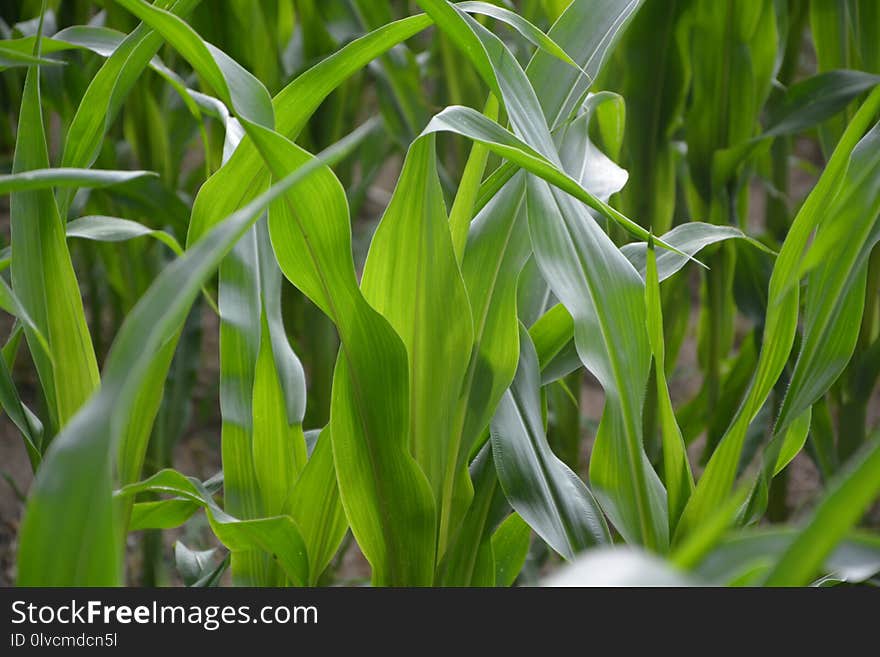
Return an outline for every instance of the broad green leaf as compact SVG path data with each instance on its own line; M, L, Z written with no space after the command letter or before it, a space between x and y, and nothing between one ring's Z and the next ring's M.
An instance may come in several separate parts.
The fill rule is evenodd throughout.
M539 98L547 123L554 131L581 105L581 101L597 77L608 56L643 4L643 0L576 0L571 2L547 34L576 61L580 69L560 65L559 61L543 51L537 51L525 70ZM585 71L587 76L583 75L579 69Z
M197 293L235 243L261 215L270 202L323 167L325 160L313 159L219 225L161 273L122 324L106 362L102 387L54 440L32 486L21 529L18 561L19 585L114 585L120 583L122 563L120 531L114 516L111 473L113 449L120 442L134 404L150 374L154 354L178 332ZM330 163L342 158L359 140L363 133L355 133L322 154ZM70 548L60 555L57 550L60 536Z
M171 529L179 527L187 521L201 508L197 503L187 499L178 498L168 500L139 502L133 504L128 525L128 531L138 531L148 529Z
M659 548L665 547L667 540L664 491L642 448L640 415L643 388L647 379L650 356L645 333L637 331L633 345L610 347L609 338L625 335L645 309L640 278L581 205L534 178L529 178L527 196L532 243L543 275L558 298L574 312L576 343L582 359L600 380L612 401L606 408L604 438L601 426L591 467L591 480L601 480L609 494L604 497L606 509L623 534ZM555 184L607 218L638 235L646 231L605 204L558 168L559 159L540 105L527 77L501 42L476 23L442 0L420 1L435 21L475 64L491 91L501 97L517 137L468 108L449 107L431 121L425 132L448 129L481 142L504 157ZM584 341L589 314L603 313L605 349L595 349L593 337L601 331L591 330L590 348ZM624 373L618 360L625 351L632 368ZM609 317L623 323L614 330L607 324ZM581 231L585 225L588 233L575 239L571 231ZM598 269L584 267L587 261L601 263ZM557 259L568 258L569 274ZM594 254L577 254L577 248L594 250ZM615 260L623 267L610 276ZM627 296L627 277L634 285ZM628 297L632 299L630 311L626 311ZM616 310L604 302L616 301ZM608 281L616 281L613 289Z
M740 524L744 524L758 521L765 514L769 502L770 486L773 478L782 471L801 450L805 444L811 421L811 409L807 409L785 427L785 429L776 433L764 449L762 454L760 471L753 484L749 498L745 507L741 511L739 520Z
M583 207L564 194L554 194L550 188L531 179L527 195L532 243L539 266L550 287L573 317L575 344L582 361L606 390L606 406L591 459L590 476L593 489L613 524L628 540L663 549L667 543L667 529L665 491L648 461L642 445L640 414L650 366L650 349L644 321L644 287L640 276Z
M778 136L797 133L813 127L844 109L851 101L880 83L880 76L854 70L834 70L817 74L794 84L781 96L777 102L768 104L768 128L762 133L762 137Z
M48 341L34 321L30 316L16 294L9 286L4 279L0 278L0 308L17 319L22 327L25 327L31 331L35 339L35 343L33 347L40 351L40 355L52 362L53 358Z
M192 28L175 14L140 0L117 0L117 2L158 32L167 41L196 69L218 96L239 118L267 127L274 126L274 115L270 97L264 86L238 63L220 50L202 40Z
M709 224L701 222L687 222L674 228L662 236L663 240L686 256L694 256L706 247L731 239L741 239L763 252L773 255L773 251L763 244L734 227ZM656 253L656 263L659 282L664 281L682 269L687 264L688 259L677 253L668 250ZM636 242L622 246L621 251L644 278L646 269L647 242Z
M261 223L244 238L221 268L218 300L221 317L221 407L223 414L223 448L227 509L245 519L283 512L290 489L306 457L301 425L304 409L305 385L302 367L288 345L281 320L280 301L280 274L272 257L266 227ZM163 35L209 83L247 131L275 124L271 100L263 85L223 52L202 40L192 28L176 16L134 0L121 3ZM272 567L261 554L238 554L233 549L232 572L241 583L272 583Z
M820 73L840 69L859 69L873 73L880 73L880 68L871 68L878 62L859 62L860 49L858 41L862 35L860 11L861 0L847 0L840 2L833 0L809 0L809 20L813 46L816 54L817 67ZM845 114L828 119L819 129L819 137L823 152L827 155L841 136L855 109L850 106ZM864 34L868 36L873 26L866 26ZM864 17L870 21L871 11Z
M501 399L491 425L491 442L498 477L510 505L550 546L566 559L572 559L576 553L598 543L610 542L610 536L601 511L591 493L575 473L552 453L545 434L539 391L540 385L537 355L526 330L521 325L519 338L520 354L517 373L510 388Z
M357 287L351 256L348 214L341 188L328 169L324 182L312 185L312 193L286 199L270 213L272 241L285 274L337 323L344 347L335 378L331 427L335 459L340 472L342 498L355 535L374 567L374 581L396 583L430 583L433 569L434 514L424 476L406 450L407 380L398 378L406 362L402 346L392 329L363 299ZM311 157L278 135L250 121L268 116L261 102L250 104L253 87L234 63L217 50L209 48L188 26L170 15L151 10L141 3L126 2L126 6L163 32L239 116L252 139L259 140L260 154L277 178ZM325 243L317 251L313 242L305 247L299 208L306 208L309 215L323 205L334 218L324 229ZM364 396L366 380L379 371L390 385L382 399L389 412L382 412L383 403L373 405ZM206 196L207 184L199 197L216 204L229 203L233 208L242 198ZM240 462L241 446L233 455L231 442L245 443L245 433L230 441L229 462ZM406 499L411 503L390 511L387 499ZM348 248L327 249L342 239ZM376 360L384 355L391 359L392 367ZM310 251L311 262L302 262L301 253ZM378 440L394 447L377 450ZM282 132L292 132L287 114L287 130L279 123ZM400 514L406 521L392 521L392 516ZM189 238L195 240L192 226L198 224L194 217ZM400 394L388 393L403 385ZM242 490L252 489L243 481ZM396 494L397 487L408 494Z
M686 570L693 570L713 550L721 543L730 529L735 523L748 496L748 488L743 487L732 495L694 532L679 544L675 546L669 557L670 561L677 566Z
M856 98L880 83L880 76L852 70L835 70L821 73L792 85L778 101L767 103L768 124L763 132L747 141L719 153L715 163L730 173L746 158L755 152L771 138L792 135L806 131L835 116Z
M333 455L329 430L325 428L321 432L308 461L290 494L291 515L295 520L305 542L310 564L309 585L317 585L321 575L338 549L348 528L339 493L333 459Z
M296 424L291 425L287 415L283 389L279 381L268 324L263 315L260 345L255 366L253 388L253 415L252 456L256 480L262 499L261 512L267 515L277 515L289 512L289 497L296 481L306 463L306 445L301 425L302 419Z
M495 576L495 587L508 587L512 586L523 567L528 554L531 534L531 528L518 514L512 513L495 531L492 536L492 548L495 560L496 578Z
M386 319L369 305L357 285L351 251L350 221L344 191L331 171L325 168L304 185L271 206L268 227L275 253L284 275L326 313L337 326L342 344L334 375L330 429L342 501L353 532L373 568L373 580L378 584L430 584L433 577L436 527L433 499L427 478L409 452L409 376L405 346ZM250 132L273 175L278 178L312 160L312 156L274 132L257 127Z
M488 447L484 447L470 465L470 477L473 481L473 498L450 541L447 549L438 567L437 583L444 586L474 586L491 587L495 586L496 569L492 542L493 530L509 508L500 489L491 451Z
M131 505L131 511L128 526L128 531L136 531L146 529L171 529L181 526L187 521L201 508L200 504L184 497L175 497L168 499L137 502ZM222 472L201 483L204 490L213 495L218 493L222 487L223 481L223 476Z
M536 350L542 375L542 383L546 384L561 378L580 366L580 361L572 341L574 329L574 324L571 315L562 304L556 304L540 317L529 330L531 338Z
M454 254L444 201L436 168L435 138L431 135L412 143L394 193L374 235L364 268L361 286L365 299L386 318L403 341L408 355L410 399L410 450L431 484L439 517L438 556L442 556L449 536L464 511L455 507L457 489L466 476L466 464L459 454L469 448L461 445L461 433L456 431L455 416L474 337L467 292ZM456 312L456 321L450 322L449 312Z
M516 299L516 282L530 250L523 210L522 180L515 180L512 185L503 189L480 211L471 224L462 266L462 272L472 312L474 340L464 384L461 389L455 429L460 445L457 456L459 469L466 466L467 458L486 429L502 395L514 378L519 350Z
M590 128L592 120L602 108L613 105L621 100L619 96L605 92L589 95L583 107L576 118L561 127L554 136L563 168L583 187L603 202L607 203L611 196L623 189L628 179L628 173L614 162L594 145L590 137Z
M570 315L560 303L545 312L529 330L537 350L541 366L543 383L547 384L564 376L580 365L573 343L573 323ZM729 239L743 239L766 253L770 251L766 246L747 236L736 228L695 222L688 222L673 229L663 236L664 241L689 256L695 256L702 248ZM679 271L687 263L688 259L672 251L661 251L656 257L659 282L663 282ZM646 269L646 242L635 242L623 246L620 250L644 278Z
M474 143L463 172L449 216L450 230L456 257L461 263L467 240L469 226L477 208L476 203L480 188L480 183L487 164L489 150L482 144ZM483 113L492 120L498 120L498 103L496 98L490 95Z
M12 194L10 200L11 242L15 244L11 265L12 287L22 306L48 344L48 354L43 350L37 333L25 324L25 331L48 406L52 433L67 423L98 385L99 379L97 364L86 322L81 297L64 235L64 227L52 191L44 188L32 191L19 191ZM42 118L38 67L31 67L28 72L23 94L13 166L13 176L19 176L29 171L47 169L49 165L45 133Z
M540 104L527 76L501 41L487 30L445 0L421 0L427 11L463 50L478 69L492 92L502 99L514 129L515 135L470 108L450 107L434 117L425 129L424 134L434 131L447 130L460 134L485 145L495 152L569 193L603 216L618 223L638 237L647 238L646 230L602 201L559 168L559 158Z
M602 216L620 225L634 236L647 241L649 234L645 229L620 213L588 191L578 182L552 162L524 142L502 127L478 112L466 107L452 106L435 115L422 134L426 135L432 132L452 132L486 145L489 149L556 187L594 210ZM662 247L679 253L677 249L666 244L663 240L658 239L654 242Z
M422 90L423 71L415 54L402 43L390 52L381 56L378 63L373 69L390 93L380 94L378 99L388 136L401 145L407 145L413 140L430 115L428 100ZM382 27L393 22L395 11L390 3L377 3L370 0L350 0L350 4L363 30L368 32ZM305 20L303 29L310 29ZM314 20L322 20L321 16Z

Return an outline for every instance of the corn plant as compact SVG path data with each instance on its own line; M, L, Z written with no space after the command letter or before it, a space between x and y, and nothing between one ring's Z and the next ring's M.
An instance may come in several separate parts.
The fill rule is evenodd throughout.
M876 535L854 528L880 492L876 440L863 420L856 441L830 431L829 397L843 414L855 393L866 410L875 381L876 303L871 254L880 234L880 80L868 70L870 28L863 31L863 58L799 81L783 64L787 47L797 49L806 21L780 2L737 2L600 0L510 5L432 0L403 3L229 2L222 17L200 0L113 0L103 12L36 5L13 20L0 49L15 136L10 173L0 177L0 191L10 195L10 243L4 255L3 309L16 319L0 360L0 402L21 435L35 476L21 523L17 568L20 585L115 585L133 580L124 552L129 533L144 531L145 584L162 582L163 533L203 516L228 555L219 563L178 541L174 556L186 585L217 585L228 566L234 585L303 586L333 582L350 534L378 586L505 586L528 579L525 564L541 544L572 565L564 581L586 582L611 561L640 581L791 584L867 580L880 568ZM775 145L815 129L831 147L814 187L794 214L760 232L748 223L748 183L767 160L787 162ZM217 317L220 473L204 481L173 468L173 446L184 432L205 320ZM830 483L807 524L755 529L768 510L773 483L806 445ZM698 349L704 381L696 398L676 408L670 383L687 333L688 275L702 278ZM587 371L602 389L602 410L585 473L580 471L581 384ZM362 238L376 179L399 157L394 188ZM28 407L16 382L24 349L39 383L38 406ZM706 437L702 473L695 473L687 446L700 434ZM733 355L738 310L754 321Z

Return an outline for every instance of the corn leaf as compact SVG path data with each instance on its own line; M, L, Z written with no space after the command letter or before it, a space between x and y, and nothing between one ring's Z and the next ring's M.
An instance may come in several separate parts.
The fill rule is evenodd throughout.
M531 534L531 528L517 513L511 513L492 534L492 548L495 560L495 587L507 587L512 586L522 569L527 557Z
M203 507L206 511L212 530L221 542L231 550L245 552L257 546L262 550L273 555L289 579L299 585L305 585L308 575L308 562L305 544L295 523L289 516L278 516L247 520L239 520L228 514L216 504L211 496L196 479L187 477L174 470L164 470L141 482L128 485L119 491L119 496L129 496L145 492L169 494L185 498Z
M870 125L880 106L880 89L875 89L868 97L847 128L819 180L796 216L777 258L771 276L763 342L756 369L747 392L734 418L711 458L686 508L677 531L684 535L717 507L729 492L734 482L748 427L760 410L787 361L796 334L799 303L800 263L811 235L826 213L840 190L855 147Z
M838 543L858 520L868 507L875 501L880 490L880 442L876 438L865 446L861 453L856 455L832 485L807 525L799 532L768 574L764 584L770 586L795 586L808 584L819 572L823 564Z
M674 533L675 526L694 488L694 481L681 432L676 419L665 375L666 367L662 309L656 256L653 245L649 241L647 255L646 280L646 301L648 334L654 361L654 372L663 458L663 482L667 490L667 499L670 536Z
M813 268L807 280L807 289L804 305L804 333L798 357L777 423L777 432L784 431L788 424L820 398L843 371L855 348L862 316L869 255L880 237L880 125L877 124L853 149L840 192L827 210L801 270Z
M566 559L572 559L576 553L596 544L610 542L610 536L601 511L591 493L578 477L551 452L545 433L539 392L540 386L537 355L526 330L521 325L519 338L520 354L517 373L510 388L501 399L491 425L491 439L498 477L507 498L514 510L555 550Z
M152 356L178 332L198 291L235 243L259 217L269 203L285 191L321 169L323 162L316 159L297 170L219 225L197 245L163 271L128 316L119 332L106 362L102 387L56 438L46 455L32 487L21 529L18 564L20 585L115 585L121 581L121 545L113 507L111 470L114 447L121 442L131 410L151 373ZM359 136L354 134L351 139L339 143L323 154L331 162L345 155ZM59 556L56 544L61 535L71 548Z
M442 556L449 534L463 513L463 508L455 509L456 491L467 476L463 459L459 459L461 434L455 431L455 416L474 337L467 292L455 256L436 165L434 139L432 135L414 142L410 148L394 193L374 235L364 268L361 286L365 299L386 318L403 341L408 354L410 397L410 450L431 484L439 517L438 556ZM449 312L454 310L463 321L448 323ZM417 222L412 221L413 216L422 218Z
M25 332L48 405L51 426L50 435L67 423L98 385L99 379L97 364L86 322L81 297L64 235L64 227L51 189L44 188L31 191L19 191L12 194L10 200L11 239L15 246L11 262L12 287L22 306L48 344L48 354L42 348L38 334L25 324ZM27 175L28 171L48 169L49 164L41 108L38 67L31 67L28 72L24 88L13 167L13 176Z

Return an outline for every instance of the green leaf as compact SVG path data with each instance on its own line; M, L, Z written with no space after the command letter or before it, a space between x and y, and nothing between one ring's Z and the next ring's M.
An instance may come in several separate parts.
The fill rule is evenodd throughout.
M549 31L548 36L573 57L580 68L559 65L559 61L543 51L537 51L529 63L526 71L540 101L548 126L555 131L581 104L581 100L593 84L609 55L643 5L643 0L578 0L571 2ZM585 71L588 76L583 76L579 69Z
M516 513L511 513L492 534L492 549L494 554L496 571L495 582L496 587L508 587L512 586L523 567L528 554L531 532L529 525Z
M336 477L329 429L325 428L321 432L308 461L290 494L291 514L299 527L306 546L310 564L309 585L317 585L321 575L340 546L348 527L341 501Z
M239 520L222 510L197 480L185 476L174 470L165 469L142 482L128 485L119 491L119 496L129 496L145 492L170 494L183 497L202 506L206 511L212 530L220 541L231 550L242 552L259 549L272 555L293 583L304 586L308 576L308 562L305 544L295 523L289 516L277 516L248 520Z
M701 222L687 222L674 228L662 236L665 242L687 256L693 256L708 246L732 239L742 239L750 245L770 255L776 255L767 246L734 227L709 224ZM659 282L664 281L682 269L689 259L672 251L667 250L656 254L656 263ZM647 242L637 242L624 245L621 249L622 252L644 278L646 270Z
M189 549L181 540L174 543L174 556L176 566L186 586L192 586L200 579L215 568L214 562L214 556L217 551L217 548L201 551Z
M839 192L833 202L825 211L817 233L800 271L812 269L808 277L804 305L804 332L800 350L777 422L777 432L784 431L791 421L806 410L825 393L843 371L855 348L861 322L869 257L873 247L880 238L880 124L877 124L853 149Z
M677 532L684 535L710 514L730 492L734 482L749 425L759 412L786 364L796 334L799 303L800 266L803 254L816 227L825 215L841 187L853 150L880 110L880 89L874 89L851 121L815 187L805 201L794 220L777 258L771 276L762 348L751 384L733 420L712 456L686 508Z
M51 424L50 433L65 425L98 385L99 379L97 364L86 322L81 297L66 242L62 220L51 189L13 192L10 199L11 242L15 245L11 263L12 287L24 310L32 320L40 334L25 325L25 333L47 402ZM29 68L23 94L13 166L13 176L27 176L27 172L47 169L49 165L41 108L38 67ZM48 354L42 349L40 333L48 344Z
M790 87L777 101L768 104L768 127L760 137L770 137L794 134L812 128L843 110L850 102L880 83L880 76L854 70L833 70L820 73L798 82Z
M463 172L449 216L450 230L456 257L461 262L467 240L468 230L476 208L476 202L479 194L481 180L486 167L489 151L483 144L474 143ZM498 114L498 103L496 98L490 95L483 113L492 120L497 120Z
M840 475L838 480L832 484L807 525L803 528L774 565L763 584L770 586L796 586L808 584L819 572L823 564L838 543L874 501L880 491L880 441L875 438L861 452L855 456Z
M42 66L56 66L63 65L66 63L58 60L32 55L12 48L7 47L8 42L4 41L0 41L0 70L4 70L15 67Z
M54 187L91 188L101 188L124 183L147 176L155 176L155 172L143 171L112 171L88 169L53 168L30 170L8 175L0 175L0 194L23 191L52 189Z
M436 525L433 498L428 481L409 451L409 374L405 347L387 320L367 303L357 284L351 252L350 222L344 191L332 171L327 168L270 208L269 227L273 248L284 275L326 313L338 328L342 346L334 373L330 429L342 501L353 532L373 568L373 580L378 584L430 584L433 578ZM274 132L258 128L250 132L271 171L278 178L310 161L312 156Z
M332 91L348 78L389 49L431 25L431 20L423 15L403 19L378 29L352 42L296 78L273 99L277 131L291 140L297 137L309 118ZM228 162L203 184L196 198L186 244L193 244L214 224L253 198L269 176L261 157L250 138L245 137Z
M191 518L201 507L197 503L187 499L176 498L167 500L138 502L133 504L128 525L129 532L151 529L171 529L179 527Z
M87 168L96 160L103 139L132 87L162 45L162 38L144 25L139 25L114 51L90 83L78 107L67 133L62 154L61 167ZM181 15L187 15L201 0L158 0L155 6L169 9ZM67 195L61 205L64 214L72 196Z
M602 216L620 225L634 236L647 240L649 235L646 230L614 209L584 188L581 184L527 144L499 125L471 108L456 106L452 106L435 115L422 133L424 135L434 132L451 132L483 144L494 152L565 192L594 210ZM662 247L683 255L678 250L658 238L655 242Z
M21 432L31 465L32 471L36 472L42 458L43 426L39 419L22 402L9 368L4 357L0 359L0 404L9 418Z
M721 586L742 578L744 573L752 573L748 578L752 585L759 585L761 576L766 575L778 559L791 546L800 531L794 528L765 528L742 530L730 535L703 560L696 569L696 573L712 585ZM880 541L875 534L864 532L851 532L841 540L837 540L833 550L825 559L821 567L822 572L844 581L855 583L865 581L880 571Z
M490 587L495 586L496 569L492 541L492 531L509 508L500 489L491 450L484 446L470 465L469 474L473 482L473 497L453 535L438 568L437 583L444 586L475 586Z
M449 536L464 510L455 506L463 477L467 477L465 459L470 447L461 444L461 434L456 431L455 416L474 338L468 295L455 257L437 169L433 134L413 143L408 152L395 191L374 235L364 268L361 287L368 303L386 318L402 340L407 350L410 388L409 429L410 450L431 484L439 519L438 556L442 556ZM449 322L449 312L456 312L456 321Z
M183 254L183 249L174 237L165 231L151 229L135 221L114 217L94 215L79 218L68 223L66 227L66 234L68 238L79 238L104 242L117 242L147 236L154 238L166 245L173 252L178 256Z
M542 374L542 384L547 384L559 379L581 366L580 360L573 343L574 323L571 315L562 304L556 304L540 317L532 326L529 331L537 353Z
M470 13L488 16L506 24L518 32L530 42L547 54L582 71L585 76L589 75L551 38L522 16L505 8L485 2L470 1L456 3L457 9Z
M531 179L527 195L532 242L538 264L551 289L573 316L575 343L581 360L605 388L607 401L591 458L590 477L595 492L612 523L628 540L663 549L668 542L665 491L648 461L642 445L640 414L650 366L650 349L644 321L644 289L642 281L635 270L580 204Z
M512 385L501 399L491 425L491 442L499 481L511 506L550 546L566 559L572 559L575 554L594 544L610 542L610 536L601 511L591 493L575 473L552 453L545 434L539 393L540 387L537 355L526 330L521 325L519 366Z
M117 526L112 500L112 458L143 385L150 377L154 354L178 332L196 295L223 258L274 199L324 167L324 160L313 159L216 227L183 256L164 269L127 317L118 333L106 362L102 387L54 440L33 483L21 528L18 561L19 585L115 585L121 581L121 528ZM361 130L322 153L330 163L344 157L363 135ZM60 536L70 548L60 555L56 549Z
M654 359L654 370L663 460L663 482L666 486L670 536L674 533L677 522L694 488L694 481L687 455L683 438L674 411L666 378L665 345L663 331L663 320L657 263L653 243L649 242L647 254L646 283L646 301L648 334Z

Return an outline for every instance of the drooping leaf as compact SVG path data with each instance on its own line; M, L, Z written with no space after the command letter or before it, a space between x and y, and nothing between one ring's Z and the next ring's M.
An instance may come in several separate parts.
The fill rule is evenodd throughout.
M610 541L610 536L601 511L591 493L575 473L552 453L545 434L539 393L540 385L537 356L526 329L520 326L520 354L517 374L510 388L501 399L491 425L491 438L494 458L500 483L511 506L554 550L569 560L588 547Z

